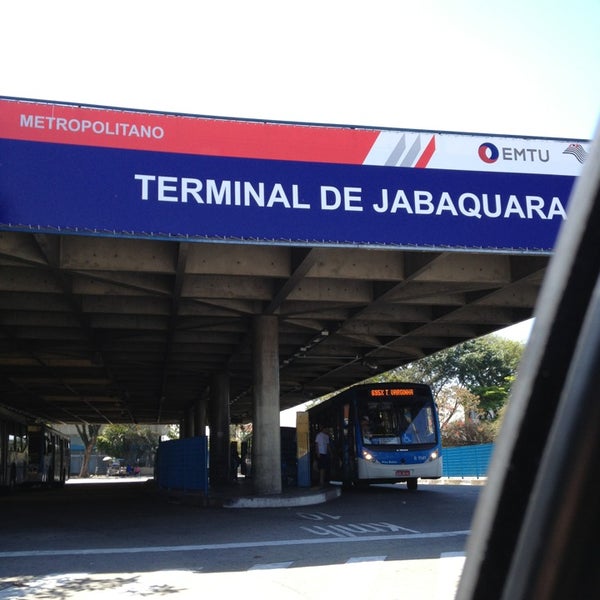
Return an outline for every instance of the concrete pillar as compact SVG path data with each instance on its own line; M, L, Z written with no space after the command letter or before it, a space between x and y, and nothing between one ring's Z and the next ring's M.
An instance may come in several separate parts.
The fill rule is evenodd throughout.
M220 484L228 482L230 477L229 468L230 459L229 438L230 415L229 404L230 397L229 376L224 370L213 375L210 393L210 432L209 455L210 480L211 484Z
M194 409L194 405L190 405L187 410L185 419L186 421L186 437L192 437L196 435L195 426Z
M279 393L279 359L278 318L274 316L260 316L255 318L253 326L253 382L254 398L252 476L254 491L258 494L276 494L282 492L281 471L280 410Z
M187 438L193 436L193 420L189 417L191 417L191 412L190 408L185 410L183 417L180 422L180 438Z
M194 425L195 435L206 435L207 417L207 406L209 399L208 394L203 394L202 397L197 400L194 405Z

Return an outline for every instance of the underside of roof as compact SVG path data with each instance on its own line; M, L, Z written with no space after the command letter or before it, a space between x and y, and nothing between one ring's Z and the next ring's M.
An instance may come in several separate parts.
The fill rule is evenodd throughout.
M257 315L276 315L279 321L280 398L282 410L451 346L530 318L549 257L536 255L308 247L120 239L72 235L0 232L0 403L49 422L146 423L178 423L188 407L205 395L215 373L226 371L230 378L232 422L252 420L252 327Z

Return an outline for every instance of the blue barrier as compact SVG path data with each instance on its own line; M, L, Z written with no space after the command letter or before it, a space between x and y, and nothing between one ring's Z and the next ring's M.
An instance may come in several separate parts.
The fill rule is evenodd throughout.
M158 485L161 489L208 492L208 445L206 436L198 436L196 437L186 438L161 442L158 449L157 464L157 479Z
M494 444L483 444L479 445L445 448L443 450L443 477L486 477Z

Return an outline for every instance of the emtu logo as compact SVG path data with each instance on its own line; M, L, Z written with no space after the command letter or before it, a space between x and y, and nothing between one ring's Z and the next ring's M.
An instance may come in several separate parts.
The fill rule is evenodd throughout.
M589 153L584 149L582 145L578 143L571 143L563 152L563 154L571 154L582 164L584 163Z
M493 144L485 142L481 144L478 150L478 154L481 160L489 164L496 162L499 157L499 151L497 147Z

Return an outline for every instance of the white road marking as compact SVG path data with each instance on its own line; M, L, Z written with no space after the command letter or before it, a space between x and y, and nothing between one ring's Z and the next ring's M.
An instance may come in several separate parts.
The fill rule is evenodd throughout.
M419 534L419 531L392 524L390 523L382 522L380 523L371 523L328 525L301 526L301 529L313 534L321 536L356 537L360 534L368 533L401 532L405 532L413 534Z
M380 561L384 561L388 557L384 555L385 556L368 556L352 557L347 560L346 564L352 563L373 562Z
M258 564L254 565L247 570L257 570L283 569L285 569L292 565L294 561L289 561L287 562L274 563L262 564Z
M319 538L264 541L236 542L217 544L208 544L169 546L128 547L58 549L40 550L0 551L0 558L39 557L119 554L136 554L170 552L192 552L208 550L219 550L302 545L311 545L337 543L349 543L376 542L394 540L411 540L434 539L465 536L470 534L469 530L407 534L325 538Z
M315 520L319 521L327 519L336 520L341 519L341 516L333 515L326 513L321 512L313 513L304 513L298 512L300 513L296 513L299 517L310 520Z

